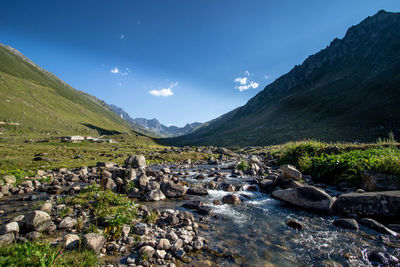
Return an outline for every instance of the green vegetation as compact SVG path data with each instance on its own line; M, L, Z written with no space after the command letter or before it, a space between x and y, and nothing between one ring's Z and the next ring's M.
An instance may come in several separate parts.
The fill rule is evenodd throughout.
M144 218L145 222L150 223L154 223L156 222L158 218L158 214L156 212L152 211L148 214L150 215L148 215Z
M77 251L67 251L63 250L59 247L55 247L47 243L32 242L21 244L15 244L4 247L0 247L0 266L11 266L15 267L24 266L35 267L54 266L97 266L98 262L98 258L94 252L81 249Z
M101 226L105 227L105 234L110 238L115 239L120 237L122 228L123 225L131 223L134 218L136 218L137 210L135 203L124 194L118 194L108 190L103 191L98 185L86 187L80 194L63 200L64 203L71 206L78 204L82 206L88 207L93 214L96 225L96 227Z
M370 170L376 172L395 175L400 177L400 144L396 143L393 139L388 139L372 144L345 144L341 143L331 144L314 141L288 143L284 145L272 147L270 151L279 159L277 163L282 164L288 163L296 166L299 170L305 174L310 174L316 182L323 182L329 184L337 184L341 182L349 182L355 185L359 185L361 172L365 170Z
M251 168L245 161L241 161L238 165L238 167L237 165L238 170L246 171L250 169Z

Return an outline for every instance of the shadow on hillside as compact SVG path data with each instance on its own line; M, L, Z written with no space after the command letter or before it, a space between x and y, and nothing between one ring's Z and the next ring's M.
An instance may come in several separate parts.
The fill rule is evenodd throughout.
M97 132L101 135L108 135L121 134L121 132L113 130L108 130L91 124L85 123L80 123L83 125L91 129L97 130Z

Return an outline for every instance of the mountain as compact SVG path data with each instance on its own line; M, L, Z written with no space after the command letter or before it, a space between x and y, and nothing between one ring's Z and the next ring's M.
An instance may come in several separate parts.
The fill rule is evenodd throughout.
M111 104L110 107L116 114L128 122L134 130L147 135L154 137L174 137L183 135L188 134L192 132L203 124L197 122L193 123L189 123L184 126L185 127L169 126L169 127L162 124L156 119L151 119L151 120L143 118L136 118L134 119L127 113L121 108Z
M311 138L327 141L374 141L381 136L386 136L391 130L396 136L400 136L400 14L381 11L375 15L367 18L359 24L348 29L344 38L333 40L328 47L309 57L299 66L295 66L291 71L276 80L265 88L243 106L205 124L191 134L163 141L170 144L210 144L230 146L241 145L264 145Z
M0 44L0 111L1 133L22 134L71 134L91 135L119 133L131 131L128 123L113 112L104 101L99 100L95 97L75 89L64 82L51 73L41 68L12 47Z

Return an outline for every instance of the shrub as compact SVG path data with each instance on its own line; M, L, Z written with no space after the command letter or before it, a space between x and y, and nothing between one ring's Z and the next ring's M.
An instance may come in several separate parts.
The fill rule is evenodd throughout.
M251 168L247 163L242 160L238 165L238 167L237 165L238 170L246 171L250 169Z

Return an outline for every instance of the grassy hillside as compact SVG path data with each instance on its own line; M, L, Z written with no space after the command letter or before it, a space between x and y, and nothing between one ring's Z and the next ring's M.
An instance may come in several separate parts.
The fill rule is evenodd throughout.
M278 144L283 142L313 138L326 141L347 141L372 142L392 131L396 137L400 135L400 14L381 11L379 13L350 28L343 39L335 39L327 48L308 58L300 66L296 66L288 73L279 78L254 97L244 106L236 109L208 123L193 133L179 138L164 140L168 144L209 144L231 146Z
M53 135L68 134L80 134L89 135L117 133L130 131L128 124L110 110L103 102L94 97L74 89L50 73L40 68L14 49L0 44L0 121L20 123L16 125L1 124L3 135L17 135L22 134L26 135L47 134Z

